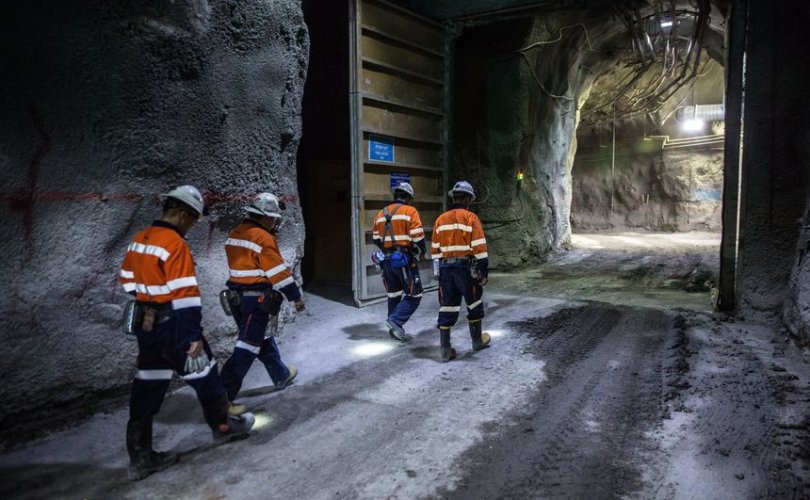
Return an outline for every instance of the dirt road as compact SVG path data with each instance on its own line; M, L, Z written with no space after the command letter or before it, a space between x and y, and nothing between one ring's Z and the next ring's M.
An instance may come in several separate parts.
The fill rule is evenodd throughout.
M712 255L704 249L669 251L656 256L619 249L618 254L587 249L570 253L544 267L519 274L495 274L487 288L485 329L493 334L492 348L472 353L464 319L452 332L459 359L449 363L439 362L435 294L428 294L407 327L416 339L404 347L391 342L382 324L384 304L359 310L322 296L308 296L309 315L301 316L282 337L281 353L301 370L295 385L281 392L241 397L257 416L257 427L250 439L213 449L199 449L211 438L191 392L185 388L168 399L156 420L155 446L184 453L178 465L134 484L127 481L123 431L127 417L126 408L113 408L78 425L0 453L0 495L4 498L213 498L263 499L392 498L781 499L810 499L810 353L791 344L779 331L711 313L709 292L686 293L689 283L710 287L712 281L701 277ZM256 364L247 377L245 389L267 384L267 374ZM653 247L661 238L641 242Z

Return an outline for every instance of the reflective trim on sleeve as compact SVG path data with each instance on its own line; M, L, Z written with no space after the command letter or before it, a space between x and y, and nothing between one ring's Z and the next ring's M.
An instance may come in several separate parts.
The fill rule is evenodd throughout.
M459 312L460 310L460 306L441 306L439 310L440 314L442 312Z
M247 240L236 239L232 238L228 238L225 245L235 246L249 249L257 253L261 253L262 249L261 245L255 243Z
M473 256L477 259L489 258L488 257L488 252L484 252L482 253L476 254Z
M425 239L425 237L423 234L422 236L416 237L413 238L413 242L419 243L417 242L421 241Z
M424 229L422 228L418 228L410 231L410 234L413 235L424 234Z
M258 355L260 351L260 347L258 346L254 346L245 342L239 339L236 343L235 348L240 349L246 350L254 354Z
M258 269L254 270L241 270L229 269L229 273L231 277L260 277L265 275L263 271Z
M201 297L189 297L185 298L172 300L172 306L174 310L177 310L192 307L201 307Z
M482 300L480 299L467 306L468 310L471 310L482 304Z
M294 283L294 281L293 277L288 277L278 283L274 284L275 289L276 288L282 288L293 283Z
M405 293L403 292L405 291L401 290L397 292L386 293L389 298L393 298L402 296Z
M132 282L127 282L129 283L125 283L122 285L124 290L128 293L134 291L136 291L136 284Z
M466 232L472 232L473 228L471 226L457 223L452 224L439 225L435 232L439 232L453 230L460 230Z
M432 254L431 258L435 260L442 259L443 257L443 253Z
M120 275L122 278L129 279L134 279L134 274L132 271L121 269L120 271Z
M440 248L440 243L435 241L434 240L431 244L431 247L436 249Z
M287 268L286 264L281 263L283 264L278 265L275 267L264 271L264 275L268 277L272 277L287 270Z
M169 281L167 285L170 290L176 290L182 288L196 286L198 285L196 278L197 277L192 276L188 277L184 277Z
M216 360L212 359L209 363L204 370L198 373L192 373L181 376L185 380L190 380L201 379L207 377L212 369L216 366Z
M153 245L147 245L140 243L136 242L132 242L128 247L128 251L131 251L137 253L157 256L160 260L167 261L171 254L165 249L161 247Z
M173 374L173 370L138 370L135 375L135 378L141 380L171 380Z
M485 238L481 238L481 239L474 240L469 244L473 247L484 244L486 244L486 240Z

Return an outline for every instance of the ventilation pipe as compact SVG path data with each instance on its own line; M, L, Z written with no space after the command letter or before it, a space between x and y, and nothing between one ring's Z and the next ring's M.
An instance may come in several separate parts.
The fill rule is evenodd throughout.
M725 104L712 104L710 105L700 105L686 106L679 109L676 113L676 117L679 122L687 120L699 120L704 122L721 121L725 119Z

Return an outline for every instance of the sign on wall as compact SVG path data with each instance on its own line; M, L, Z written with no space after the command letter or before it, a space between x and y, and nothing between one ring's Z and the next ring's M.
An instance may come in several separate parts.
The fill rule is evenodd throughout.
M406 172L390 172L390 186L393 191L394 186L398 186L401 182L405 182L410 183L411 181L411 177L410 173Z
M376 161L393 163L395 160L395 152L393 139L377 136L371 136L369 139L369 161Z

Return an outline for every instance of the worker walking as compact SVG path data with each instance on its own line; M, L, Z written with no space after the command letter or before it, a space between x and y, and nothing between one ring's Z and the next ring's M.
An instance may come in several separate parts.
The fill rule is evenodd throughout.
M210 348L201 328L201 300L192 255L184 236L203 214L203 200L197 188L188 185L178 187L161 196L163 207L161 218L135 236L129 245L120 272L120 281L126 291L136 296L131 331L136 336L138 345L137 371L131 387L129 420L127 424L126 443L130 460L129 478L137 481L178 461L178 454L153 451L152 446L153 416L158 413L174 373L178 373L195 391L207 423L212 430L214 442L221 443L247 437L255 418L248 412L236 418L228 415L228 400Z
M388 298L388 315L385 323L391 337L401 342L408 342L410 338L403 327L418 307L422 297L423 288L417 262L427 253L423 226L418 211L411 204L414 197L414 190L408 182L400 182L391 189L395 200L377 213L372 228L372 239L380 250L374 259L381 269L383 282Z
M246 209L247 217L231 231L225 245L229 270L230 309L238 326L238 338L232 355L224 365L222 375L229 401L233 401L241 388L243 380L256 357L262 362L276 388L282 389L292 382L298 373L296 367L284 363L274 337L265 335L271 316L276 318L285 297L295 304L296 311L303 311L305 307L301 292L283 258L276 243L276 236L281 220L281 204L276 196L270 193L260 193ZM231 414L238 414L245 410L244 405L230 404Z
M488 257L486 240L481 222L478 216L468 209L475 197L472 185L466 181L458 181L448 193L452 200L452 207L437 218L434 224L431 248L432 258L438 261L439 277L439 304L438 326L440 331L441 357L444 362L456 358L456 351L451 347L450 328L456 324L459 315L462 296L467 303L469 328L473 349L477 351L488 346L491 339L489 333L482 333L482 319L484 315L482 297L488 274Z

